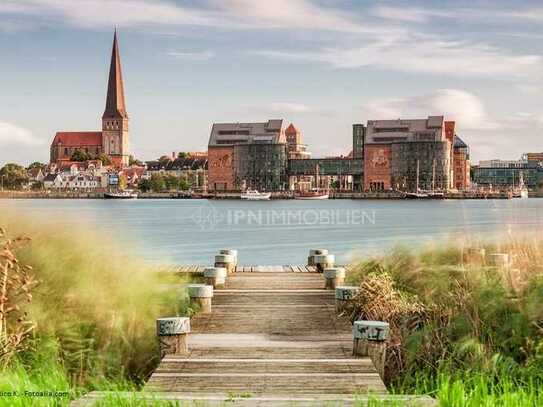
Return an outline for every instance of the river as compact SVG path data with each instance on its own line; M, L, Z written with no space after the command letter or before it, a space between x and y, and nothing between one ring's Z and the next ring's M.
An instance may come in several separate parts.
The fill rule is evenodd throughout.
M305 263L309 248L325 247L335 254L339 263L348 261L354 256L379 253L397 244L418 246L429 243L440 244L459 237L492 238L508 232L539 232L543 225L543 199L410 201L398 200L339 200L305 201L288 200L251 202L235 200L45 200L0 200L0 210L14 208L30 218L34 217L70 227L90 223L98 232L132 246L138 254L151 263L174 264L209 264L220 248L237 248L241 264L277 265Z

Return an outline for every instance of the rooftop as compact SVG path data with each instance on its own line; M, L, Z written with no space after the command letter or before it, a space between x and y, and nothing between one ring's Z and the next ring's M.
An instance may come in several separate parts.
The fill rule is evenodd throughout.
M262 143L276 144L285 142L282 119L275 119L265 122L243 123L217 123L213 124L209 141L209 146L221 146L239 144Z

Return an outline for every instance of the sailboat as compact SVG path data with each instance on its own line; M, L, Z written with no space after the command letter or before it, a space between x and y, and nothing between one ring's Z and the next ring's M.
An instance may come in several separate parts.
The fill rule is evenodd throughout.
M444 199L444 193L440 191L436 191L435 188L435 168L436 162L434 158L433 162L432 171L432 191L428 193L428 198L433 199Z
M317 163L316 168L316 172L315 181L316 187L308 191L299 191L295 193L294 198L300 200L321 200L329 198L329 193L327 190L319 188L319 166Z
M522 171L520 174L519 187L519 191L517 197L522 199L526 199L529 198L529 193L528 189L525 185L524 183Z
M408 199L425 199L429 197L429 195L421 191L419 187L419 180L420 164L418 159L417 162L416 183L416 188L415 192L408 192L405 197Z

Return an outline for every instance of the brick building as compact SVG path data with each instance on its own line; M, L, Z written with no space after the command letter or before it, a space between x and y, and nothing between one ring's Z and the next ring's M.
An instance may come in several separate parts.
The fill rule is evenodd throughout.
M213 124L208 145L208 191L231 191L247 189L257 189L263 191L285 190L287 183L287 144L282 119L256 123L217 123Z
M115 31L113 42L105 108L102 118L102 131L57 132L50 147L50 162L54 163L62 161L69 161L73 154L79 150L94 158L105 153L116 167L128 166L129 162L129 120L126 108L124 94L124 87L117 36Z
M445 124L443 116L430 116L426 119L394 120L368 120L362 146L353 145L353 152L363 150L364 156L364 190L393 190L413 191L417 189L448 189L451 184L451 170L452 144L445 132ZM353 133L353 142L361 143ZM352 128L362 134L358 128L359 124Z
M453 148L454 152L453 157L453 177L454 183L453 188L462 191L470 188L470 173L471 169L470 162L470 152L468 146L459 136L455 135Z

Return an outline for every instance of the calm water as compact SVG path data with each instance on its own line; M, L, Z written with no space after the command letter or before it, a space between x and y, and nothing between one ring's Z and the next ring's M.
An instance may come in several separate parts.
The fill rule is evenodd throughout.
M105 235L133 245L144 258L151 262L186 264L208 264L220 248L237 248L240 252L240 263L245 264L300 264L305 262L308 248L325 247L337 255L340 262L347 261L355 252L363 254L380 252L398 243L406 245L420 245L430 241L434 243L461 236L492 237L512 231L538 232L543 225L543 199L515 200L411 201L328 200L324 201L279 201L257 202L188 200L145 200L123 201L88 200L0 200L0 211L6 208L15 208L28 216L55 221L68 226L83 223L91 223Z

